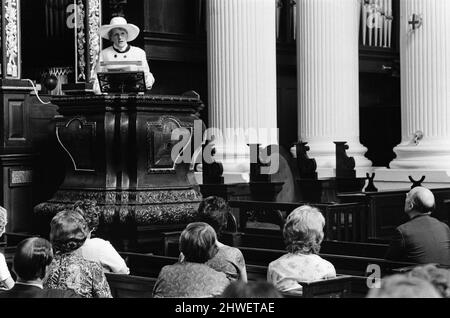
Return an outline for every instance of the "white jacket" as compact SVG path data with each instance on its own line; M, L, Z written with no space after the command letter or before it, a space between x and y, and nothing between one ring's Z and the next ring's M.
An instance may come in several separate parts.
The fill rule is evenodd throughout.
M138 47L133 46L129 45L127 50L123 52L119 52L112 46L109 47L101 51L99 61L97 61L96 66L92 73L91 80L94 84L94 90L96 93L100 93L100 88L98 82L97 73L106 71L106 68L100 65L101 62L110 62L133 61L141 61L143 66L137 66L136 69L144 72L145 76L145 81L147 89L150 90L152 87L155 81L153 74L150 71L145 51Z

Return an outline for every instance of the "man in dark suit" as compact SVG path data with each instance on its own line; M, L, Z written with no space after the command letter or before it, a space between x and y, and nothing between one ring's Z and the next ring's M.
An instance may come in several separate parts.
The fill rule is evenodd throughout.
M407 193L405 201L405 212L409 217L409 221L397 227L389 248L385 258L390 260L411 262L423 264L432 263L450 265L450 230L447 225L432 217L431 214L435 207L435 201L433 193L428 189L421 187L416 187Z
M53 253L51 243L44 239L40 238L30 238L23 241L18 245L13 261L13 271L17 276L17 280L14 286L11 290L0 292L0 298L81 298L76 293L70 290L61 290L43 289L43 278L45 277L47 268L53 260Z

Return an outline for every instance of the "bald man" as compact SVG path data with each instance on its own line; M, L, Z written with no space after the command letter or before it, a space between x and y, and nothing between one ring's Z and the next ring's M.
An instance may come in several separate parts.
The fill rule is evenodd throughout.
M432 217L431 214L435 207L435 201L433 193L428 189L421 187L416 187L406 194L405 205L404 209L409 218L409 221L397 227L389 248L385 258L392 260L410 262L423 264L434 263L450 265L450 230L447 225Z

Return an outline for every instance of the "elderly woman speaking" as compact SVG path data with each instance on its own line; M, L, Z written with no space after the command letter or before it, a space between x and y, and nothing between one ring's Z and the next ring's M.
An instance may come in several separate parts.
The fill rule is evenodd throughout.
M275 285L281 292L298 293L302 293L302 287L299 282L320 280L326 278L332 278L336 276L336 272L333 265L319 256L320 245L324 237L323 229L325 224L325 219L318 209L308 206L301 206L293 211L287 218L283 231L284 239L289 253L270 263L268 269L267 276L267 280Z
M151 89L155 81L154 77L150 71L145 51L137 47L129 45L128 43L136 39L139 34L140 30L136 25L127 23L126 19L122 17L115 17L111 19L110 24L101 26L98 34L103 38L112 41L113 45L101 51L97 64L91 79L94 83L94 92L99 93L100 91L97 76L97 72L102 72L108 70L114 70L113 65L117 65L116 68L120 69L125 65L128 63L134 63L136 62L140 64L136 70L144 71L146 87L149 91ZM104 63L109 63L112 67L107 68L101 64Z

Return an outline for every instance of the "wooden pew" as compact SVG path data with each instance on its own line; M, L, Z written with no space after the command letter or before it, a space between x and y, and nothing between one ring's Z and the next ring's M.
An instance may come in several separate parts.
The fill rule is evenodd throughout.
M379 258L383 258L386 253L388 248L388 244L380 244L368 243L354 242L338 241L324 240L321 245L321 252L327 254L332 254L356 256ZM239 239L234 241L238 241L238 245L234 245L237 247L248 247L263 248L283 250L285 249L285 245L281 232L276 235L252 234L244 233L240 233ZM229 238L224 234L224 243L229 244Z
M352 296L352 282L354 278L351 276L343 275L335 278L327 279L311 282L302 282L298 283L302 286L302 298L346 298ZM287 292L282 293L285 298L299 297L300 296Z
M258 234L223 232L220 240L225 244L236 247L262 248L280 250L285 250L285 244L282 235L279 231L275 235L272 231L268 231L260 230ZM325 254L331 254L379 258L384 258L385 255L388 248L388 244L382 244L336 241L324 240L321 245L321 252ZM180 232L170 232L164 238L164 255L169 256L175 256L179 254L178 243ZM262 233L270 233L268 234L260 234Z
M329 261L334 265L338 274L358 276L362 277L366 275L366 270L368 265L375 264L379 265L381 270L382 275L392 274L394 269L409 266L418 265L411 263L387 261L383 259L352 256L343 255L325 254L320 253L320 256ZM267 266L271 262L286 254L286 251L255 248L240 248L244 256L246 263L251 264Z
M138 297L141 292L148 296L150 288L152 289L161 268L166 265L174 264L178 258L145 254L133 253L124 253L119 253L125 258L132 274L140 276L131 276L125 277L129 275L108 274L108 282L112 282L115 295L121 295L119 297ZM353 277L349 276L344 276L334 279L312 282L302 282L303 290L303 295L294 295L286 294L285 297L349 297L351 293ZM248 281L266 280L267 270L267 266L253 265L247 265ZM141 280L144 278L149 278L154 280ZM136 285L136 292L133 292L134 285Z
M333 279L329 279L311 282L300 282L303 288L302 295L287 293L282 293L285 298L299 297L306 298L326 298L363 297L367 294L366 279L365 277L357 277L349 275L338 275L338 277ZM252 281L267 280L267 266L255 265L251 265L247 264L246 267L247 271L248 281Z
M358 202L366 205L366 211L368 227L368 239L388 240L392 235L397 226L407 221L407 217L404 211L405 194L411 189L405 189L403 190L390 191L368 192L340 193L337 197L342 203L351 202ZM440 220L448 223L450 219L449 201L450 197L450 188L442 188L440 189L430 189L433 193L435 197L436 205L435 211L432 215Z
M153 289L156 282L156 278L138 276L119 274L105 273L107 280L111 290L112 296L115 298L152 298Z
M326 219L326 226L325 231L328 239L332 240L362 242L367 241L367 235L366 206L362 203L345 203L343 204L333 203L327 204L310 204L320 210ZM296 208L302 205L309 204L303 202L297 203L282 203L254 201L229 201L230 207L238 211L239 217L239 232L249 233L250 227L248 226L250 222L256 222L273 224L278 231L282 230L285 218Z
M40 237L40 236L36 234L24 233L18 233L9 232L5 233L6 238L6 242L7 246L16 246L22 241L29 238L34 237Z
M127 264L130 269L130 274L138 276L151 277L156 278L163 267L167 265L172 265L179 261L177 257L158 256L158 255L124 252L118 253L123 257Z

